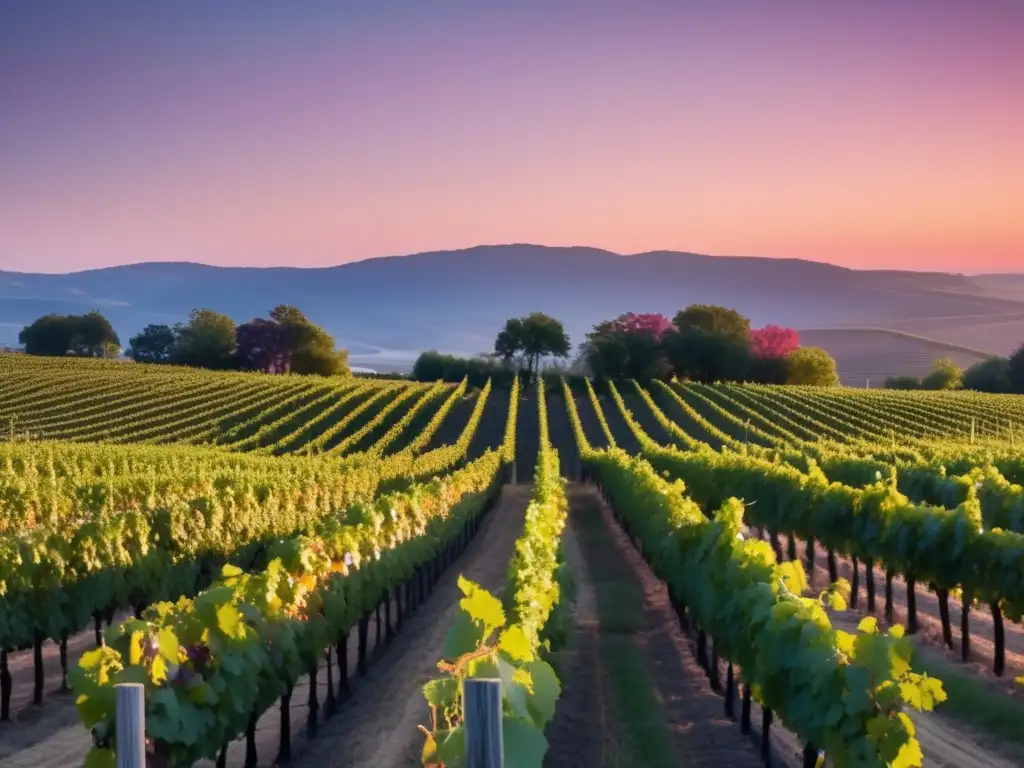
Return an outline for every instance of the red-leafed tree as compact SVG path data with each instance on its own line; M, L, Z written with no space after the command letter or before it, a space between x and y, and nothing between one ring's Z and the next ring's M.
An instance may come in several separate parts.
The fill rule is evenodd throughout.
M243 368L274 373L287 371L289 362L284 331L281 325L275 321L262 318L256 318L237 327L236 332L237 353Z
M649 333L656 339L660 340L666 331L673 327L672 321L663 315L654 313L634 313L630 312L622 315L613 320L599 324L595 329L596 333L608 335L643 332Z
M599 378L619 379L630 378L642 381L664 377L669 371L661 343L664 334L675 327L664 315L628 313L596 325L582 346L581 350L593 375Z
M755 356L762 359L766 358L783 359L800 347L799 335L796 330L775 325L767 325L766 327L752 331L750 335L751 347Z

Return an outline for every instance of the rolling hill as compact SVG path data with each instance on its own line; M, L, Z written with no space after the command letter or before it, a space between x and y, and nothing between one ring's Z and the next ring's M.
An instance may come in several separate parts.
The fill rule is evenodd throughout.
M1024 275L970 277L957 274L854 270L805 260L720 257L665 251L625 256L594 248L560 248L518 244L377 258L328 268L269 268L215 267L192 263L145 263L56 275L0 271L0 344L13 344L21 327L44 313L101 310L111 319L124 342L146 324L183 321L193 307L211 307L242 321L261 315L279 303L296 304L350 349L354 363L383 369L407 366L420 350L432 348L468 355L488 350L505 318L540 310L561 318L577 344L594 323L627 311L674 312L691 302L716 303L737 307L757 326L773 322L798 328L886 328L1004 355L1024 340Z
M886 378L898 376L913 376L921 378L930 372L936 358L948 357L963 369L991 357L982 352L957 345L887 329L855 328L806 330L800 332L802 345L820 347L827 350L835 359L840 381L845 385L857 387L883 387Z

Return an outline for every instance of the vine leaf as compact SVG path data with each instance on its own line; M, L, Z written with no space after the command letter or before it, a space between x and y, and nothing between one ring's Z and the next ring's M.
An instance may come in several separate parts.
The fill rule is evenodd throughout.
M500 600L478 585L460 575L458 586L465 596L460 602L460 606L471 618L475 622L483 626L483 639L488 638L492 632L504 626L505 622L505 615Z
M506 768L536 768L542 764L547 747L546 738L540 730L526 721L505 715L502 721L502 728L504 752L504 760Z
M561 687L553 668L546 662L539 659L528 664L526 668L532 678L533 688L533 696L530 701L530 707L534 720L539 726L543 726L554 717L556 704L561 692Z
M99 747L92 747L86 755L83 766L83 768L115 768L116 764L116 759L113 750Z
M522 627L517 624L504 630L499 637L499 649L515 662L530 662L535 658L528 636Z
M481 645L484 639L482 628L477 625L468 614L460 610L445 635L444 644L442 653L445 658L455 659L473 651Z

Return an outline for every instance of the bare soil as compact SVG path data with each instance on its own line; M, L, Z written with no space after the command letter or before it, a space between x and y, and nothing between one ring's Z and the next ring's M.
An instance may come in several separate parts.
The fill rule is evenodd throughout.
M318 736L310 741L305 736L310 684L306 676L295 685L289 709L292 740L293 764L361 766L418 766L421 738L415 727L428 714L419 689L433 675L443 639L459 596L457 581L459 572L489 589L501 590L515 541L522 529L530 487L507 486L463 556L440 578L431 596L412 614L406 614L403 629L386 648L377 640L374 621L370 621L369 652L380 657L361 680L355 674L357 655L356 632L350 633L347 651L353 695L330 720L323 720L323 706L327 693L325 664L317 674L318 699L322 708ZM68 768L81 765L91 743L91 736L79 723L71 695L51 693L60 683L57 647L46 646L47 694L41 707L31 706L32 666L31 652L11 656L10 667L15 678L12 722L0 725L0 764L7 768ZM258 720L256 740L260 766L275 765L282 719L278 703ZM91 630L69 641L69 664L75 664L79 655L94 646ZM243 766L245 751L244 739L228 746L227 766ZM212 767L214 761L204 761L196 765Z
M563 552L572 574L576 592L572 610L572 630L565 648L550 656L563 687L554 718L546 732L549 748L544 761L545 768L574 765L599 767L617 764L618 740L612 715L612 694L602 664L596 598L587 562L581 549L577 532L570 517L562 536Z
M623 641L622 628L596 625L590 594L596 594L598 603L602 598L592 575L599 569L615 568L615 581L632 581L643 594L638 631L630 636L647 672L647 682L638 679L637 684L651 684L677 759L668 765L756 767L762 764L755 748L741 735L739 726L724 715L723 699L713 692L689 642L679 628L664 584L654 575L616 523L593 486L572 486L570 494L571 512L566 554L580 590L573 640L577 663L566 670L565 693L550 731L552 744L547 766L631 766L628 741L616 721L616 709L622 706L607 675L601 673L602 649ZM581 536L579 531L594 522L594 515L599 518L598 534ZM591 669L586 668L585 660L594 659Z
M423 685L436 676L444 636L451 624L461 595L456 583L459 573L500 596L503 589L515 541L522 531L531 490L530 486L505 486L501 497L467 551L439 582L430 598L410 619L386 660L372 669L340 716L338 721L303 749L302 762L317 766L395 768L419 766L423 739L416 726L428 724L429 713L421 691Z
M972 669L980 675L1005 682L1007 693L1013 693L1012 679L1024 673L1024 626L1004 617L1005 657L1006 668L1003 677L997 678L992 672L994 657L993 624L989 607L974 606L969 614L970 656L964 669ZM940 650L944 650L938 596L919 581L915 586L918 627L917 635L921 642ZM954 649L945 651L948 660L959 660L962 640L960 629L963 608L960 601L951 596L948 601ZM908 616L906 606L907 589L903 577L895 576L892 583L894 622L906 625ZM828 584L827 553L819 544L815 548L815 562L814 585L820 589ZM875 566L876 613L881 617L884 611L884 570ZM867 590L864 564L859 562L858 611L867 614ZM853 568L851 559L837 555L837 574L852 583ZM806 544L798 541L797 550L806 567Z
M579 393L573 397L584 433L591 446L597 450L608 447L608 442L600 423L599 418L587 393ZM563 446L555 442L555 447L561 450Z

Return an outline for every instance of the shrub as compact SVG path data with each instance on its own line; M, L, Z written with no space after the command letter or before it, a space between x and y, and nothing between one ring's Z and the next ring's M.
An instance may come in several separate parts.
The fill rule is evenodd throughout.
M921 382L922 388L932 390L948 390L959 389L962 385L963 372L950 358L941 358L934 363L933 369Z
M834 359L823 349L811 347L806 347L797 350L788 356L789 370L786 383L797 385L832 386L838 385L839 381Z

